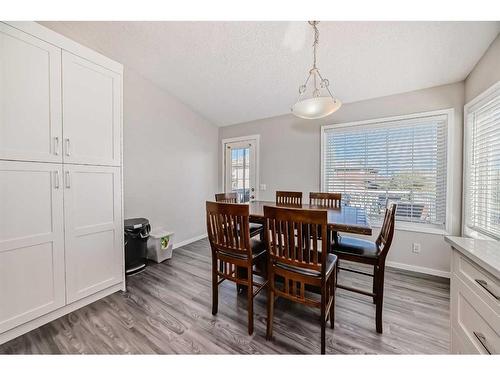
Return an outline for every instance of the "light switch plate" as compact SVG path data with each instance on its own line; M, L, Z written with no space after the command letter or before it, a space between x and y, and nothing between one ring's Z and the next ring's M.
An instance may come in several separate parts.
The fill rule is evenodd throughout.
M260 189L261 191L265 191L267 188L266 184L260 184Z
M421 244L419 243L413 243L412 249L413 253L418 253L416 254L420 253L421 249Z

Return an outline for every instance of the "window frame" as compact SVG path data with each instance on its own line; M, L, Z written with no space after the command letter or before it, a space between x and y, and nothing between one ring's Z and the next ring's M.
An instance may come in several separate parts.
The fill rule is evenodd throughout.
M435 234L446 235L450 234L453 227L454 214L452 214L453 188L453 171L456 164L452 156L454 149L454 135L455 119L454 121L455 111L452 107L446 109L423 112L419 112L403 115L374 118L366 120L349 122L338 123L321 126L320 165L320 190L325 192L325 155L326 149L325 144L326 134L328 130L338 128L360 126L367 126L382 127L383 123L397 121L416 119L424 117L444 115L446 118L446 124L447 128L446 133L447 138L446 141L447 152L446 159L446 172L445 223L444 228L438 228L433 224L413 223L396 221L396 229L400 230ZM380 227L382 222L375 222L371 224L375 227Z
M464 118L463 149L463 171L462 216L462 236L478 239L482 239L499 241L499 238L487 234L473 229L467 226L469 209L469 186L468 184L470 173L469 157L471 153L472 144L471 133L472 129L468 127L467 119L468 115L486 102L488 102L494 94L498 91L500 96L500 81L497 82L465 104L464 109Z

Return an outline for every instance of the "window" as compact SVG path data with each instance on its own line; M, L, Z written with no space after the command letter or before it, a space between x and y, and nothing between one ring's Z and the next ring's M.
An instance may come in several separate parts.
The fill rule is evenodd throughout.
M447 138L448 121L453 111L440 111L427 114L419 114L388 119L373 120L355 123L326 126L322 128L322 187L324 191L342 193L343 204L365 208L373 223L381 223L384 212L389 203L398 203L396 218L399 222L407 222L412 226L416 225L444 229L446 224L447 162Z
M500 83L498 83L478 98L465 106L465 152L464 191L465 201L464 234L469 235L478 233L500 240Z

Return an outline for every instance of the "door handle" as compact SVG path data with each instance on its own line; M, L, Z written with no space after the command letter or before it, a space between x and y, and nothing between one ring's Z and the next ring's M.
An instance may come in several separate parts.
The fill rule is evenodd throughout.
M66 188L70 188L71 186L70 174L69 171L66 171L65 174L65 184Z
M65 148L66 148L65 152L66 156L70 156L70 140L71 139L67 138L65 140Z
M54 138L54 153L55 155L59 155L59 137L57 136L55 137Z
M482 333L474 331L475 332L473 332L476 337L488 354L492 354L492 353L489 348L488 348L486 339L484 335Z
M490 294L495 298L495 299L500 300L500 296L496 295L494 291L489 287L487 281L480 279L475 279L476 282Z
M55 189L59 189L59 171L56 170L54 173L54 187Z

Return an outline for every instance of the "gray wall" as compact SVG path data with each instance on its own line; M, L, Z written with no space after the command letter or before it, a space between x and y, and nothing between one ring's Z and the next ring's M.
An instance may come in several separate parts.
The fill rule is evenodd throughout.
M324 125L415 113L450 108L455 108L455 121L453 125L455 141L451 151L454 156L454 163L451 167L453 172L453 196L448 198L453 202L453 220L452 233L460 234L461 191L462 173L462 140L464 93L464 82L447 85L343 105L341 109L326 119L311 121L299 119L291 115L287 115L224 127L219 130L219 146L222 139L256 134L260 134L260 183L268 185L266 191L259 191L259 199L274 200L275 191L281 189L302 191L306 194L311 191L320 191L320 127ZM449 271L449 246L444 243L442 235L397 230L395 241L388 260L397 266L444 275ZM420 242L422 248L420 254L413 254L412 249L412 242ZM222 177L222 156L219 149L219 190L223 190L220 184Z
M124 195L125 217L145 217L150 219L153 227L162 227L175 232L175 244L205 234L205 201L212 198L217 186L217 171L218 129L174 97L163 91L134 72L125 68L124 77Z
M468 76L465 81L465 102L468 102L481 93L500 80L500 34L499 34Z

